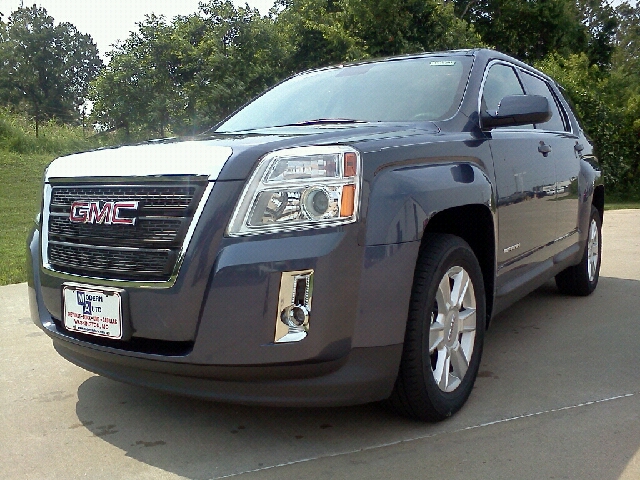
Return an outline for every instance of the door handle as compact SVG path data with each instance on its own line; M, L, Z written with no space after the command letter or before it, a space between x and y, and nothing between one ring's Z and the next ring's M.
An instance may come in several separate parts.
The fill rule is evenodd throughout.
M538 147L538 151L543 154L544 157L547 157L552 150L550 146L546 144L542 141L540 141L540 143Z

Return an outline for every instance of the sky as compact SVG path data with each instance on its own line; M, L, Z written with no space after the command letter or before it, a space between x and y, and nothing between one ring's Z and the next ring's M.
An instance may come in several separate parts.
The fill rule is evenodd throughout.
M178 15L186 15L197 12L199 0L23 0L0 0L0 11L4 16L5 21L12 11L20 7L22 3L27 6L35 4L46 9L49 15L53 17L56 23L65 22L70 22L82 33L90 34L98 47L101 57L105 59L105 53L111 50L110 46L121 40L127 39L129 32L137 30L136 23L144 20L145 15L152 13L161 14L170 20ZM253 8L258 8L263 15L267 14L274 1L270 0L250 0L246 2ZM234 0L234 4L244 6L245 1Z
M23 0L0 0L0 12L4 14L4 20L23 3L31 6L34 2L39 6L45 8L49 15L53 17L56 23L63 22L71 22L80 32L90 34L98 47L101 57L106 60L105 55L117 41L126 39L130 32L137 29L136 23L144 20L145 14L154 13L164 15L169 21L178 15L188 15L197 11L199 0ZM260 10L261 14L265 15L273 4L275 0L247 0L249 6ZM237 5L244 5L246 1L240 0L232 0ZM618 4L623 0L612 0L613 5Z

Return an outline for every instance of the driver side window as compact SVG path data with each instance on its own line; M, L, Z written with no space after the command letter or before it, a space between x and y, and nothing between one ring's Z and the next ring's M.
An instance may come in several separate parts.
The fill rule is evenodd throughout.
M503 97L510 95L523 95L524 91L513 68L503 64L493 64L489 70L484 85L482 97L482 109L492 114L495 114Z

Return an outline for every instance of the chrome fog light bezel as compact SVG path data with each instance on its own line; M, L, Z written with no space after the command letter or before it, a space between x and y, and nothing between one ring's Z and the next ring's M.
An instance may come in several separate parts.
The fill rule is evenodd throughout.
M313 283L314 269L307 270L282 272L280 284L278 307L275 323L274 343L289 343L303 340L308 334L310 327L311 306L313 294Z

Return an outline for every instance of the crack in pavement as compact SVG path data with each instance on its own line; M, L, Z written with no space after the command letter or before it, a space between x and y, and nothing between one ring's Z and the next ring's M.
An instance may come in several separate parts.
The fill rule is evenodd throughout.
M235 477L246 474L259 472L287 466L299 464L327 458L331 458L384 448L410 442L463 432L509 422L521 420L548 414L586 407L594 405L633 397L639 394L640 392L622 394L602 399L589 401L573 405L555 408L532 413L523 414L503 419L492 421L448 431L430 434L421 435L413 437L351 450L301 459L283 463L221 476L213 477L209 480L218 480Z

